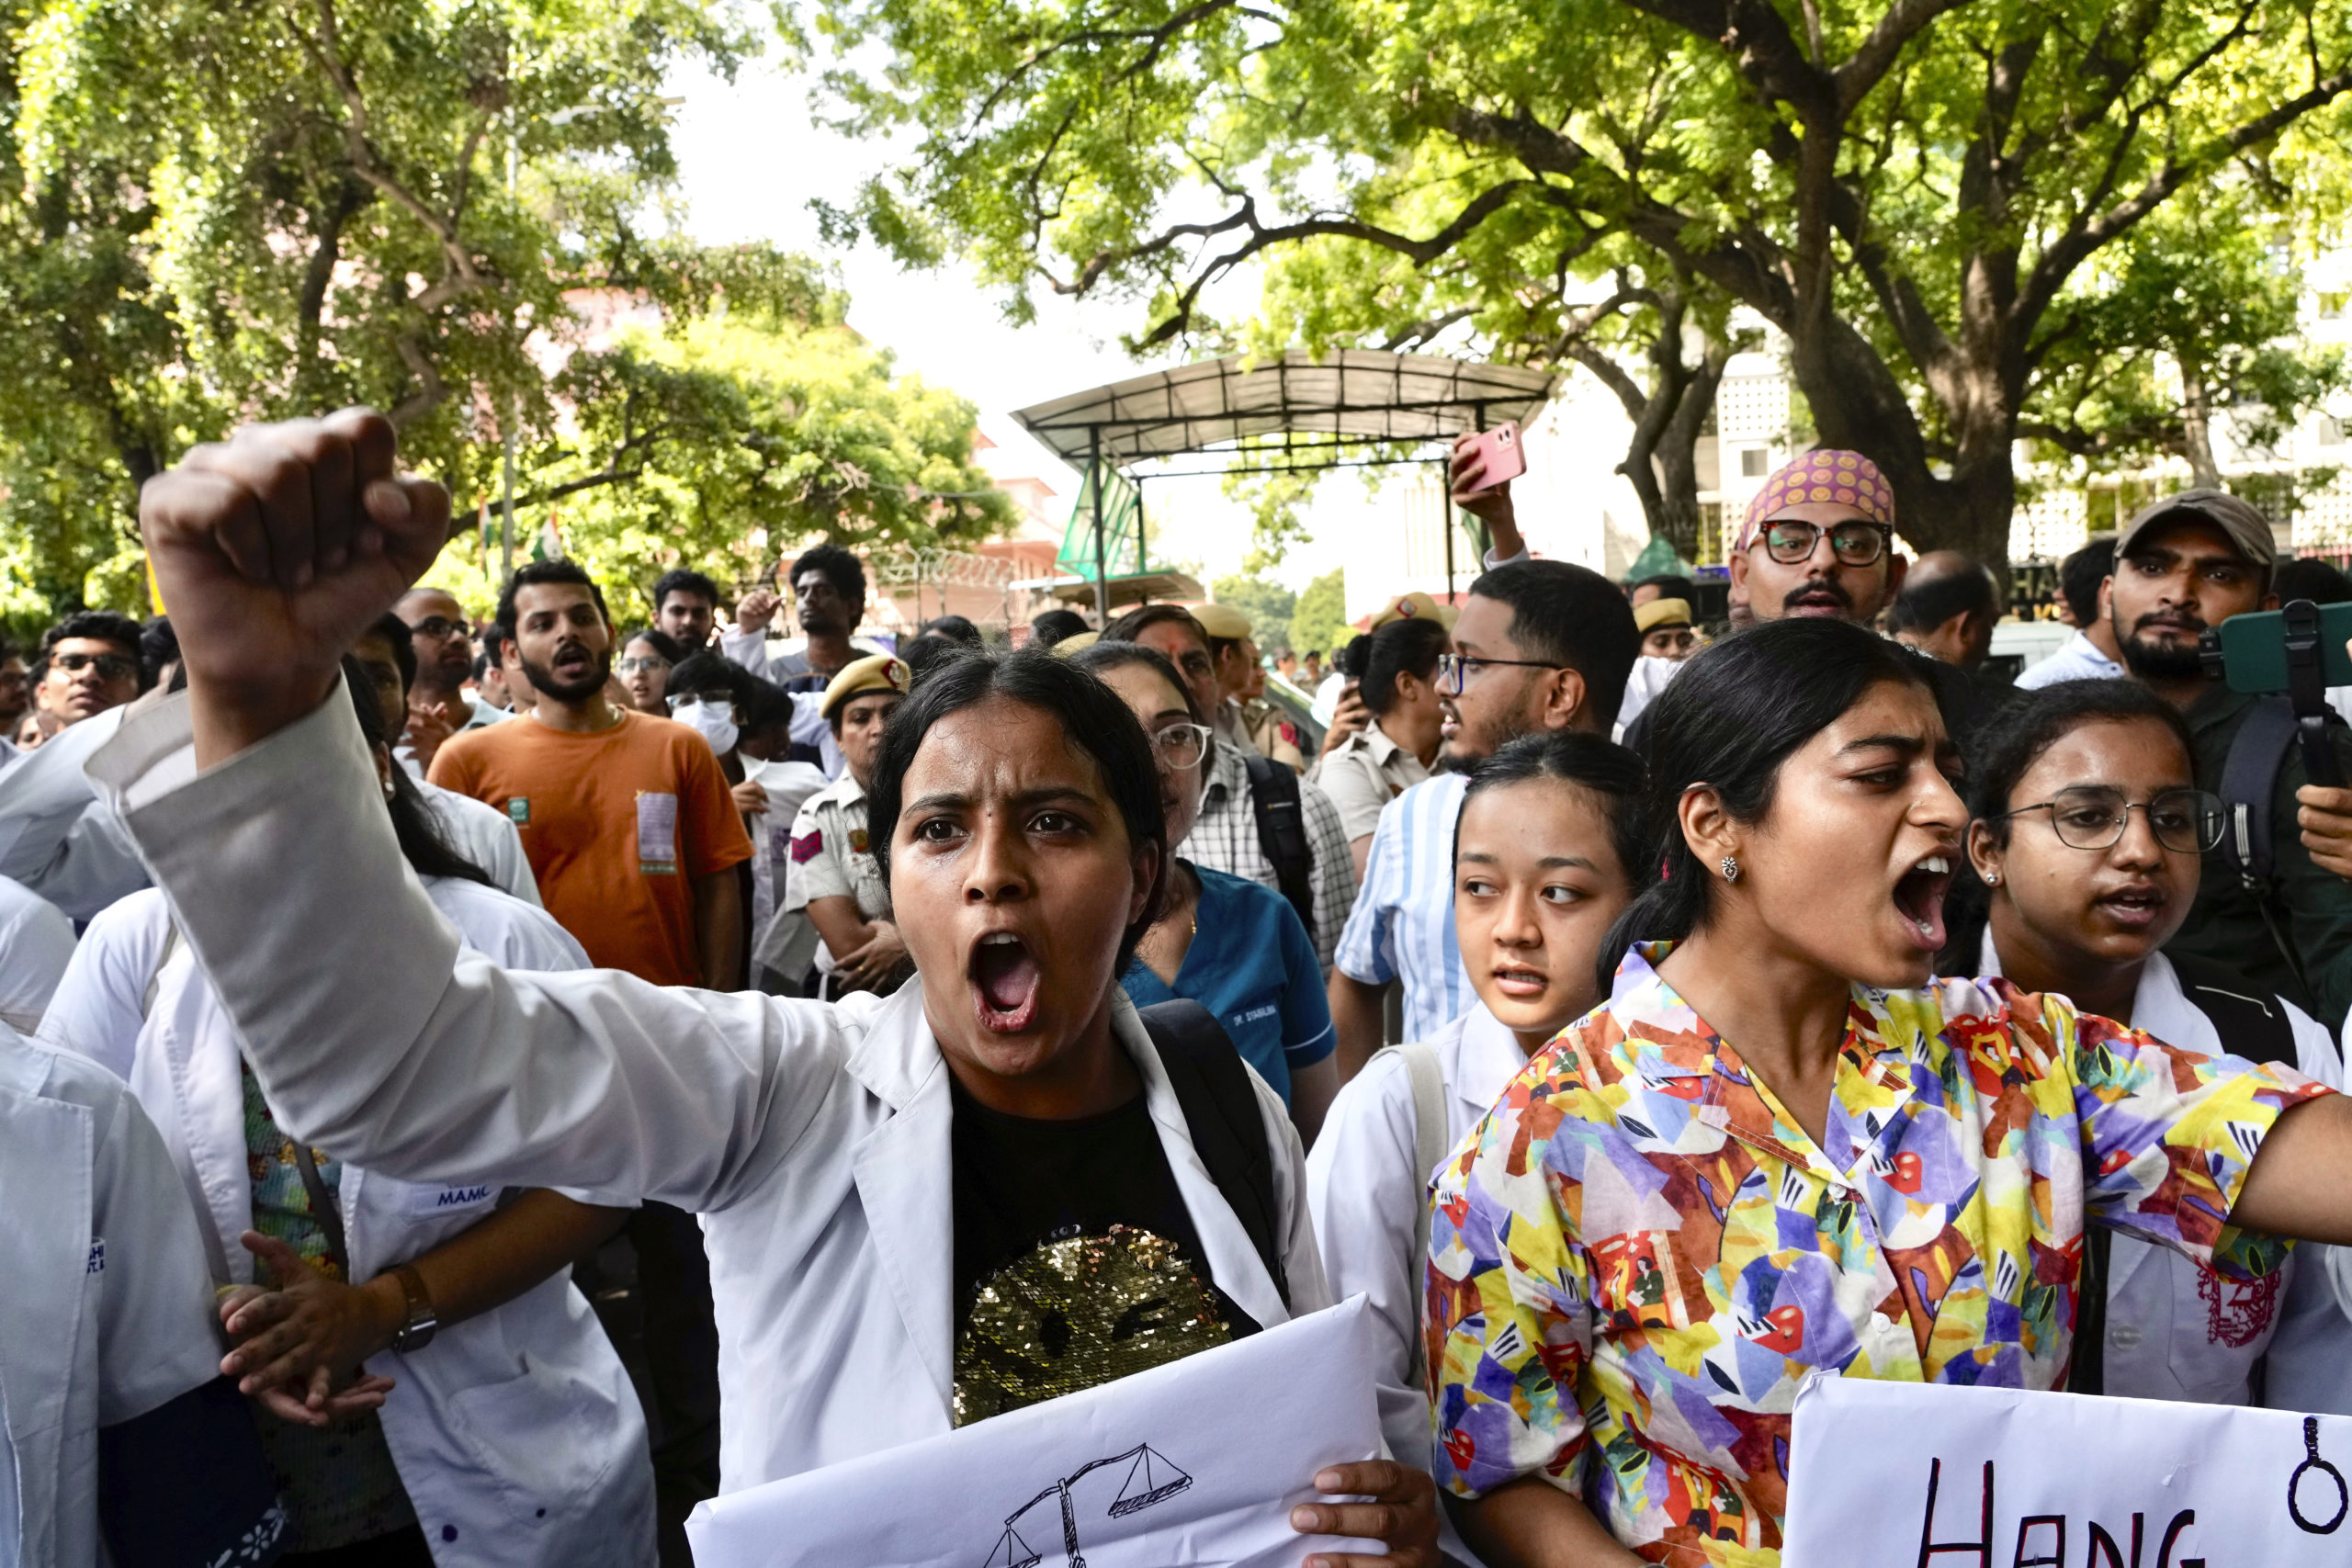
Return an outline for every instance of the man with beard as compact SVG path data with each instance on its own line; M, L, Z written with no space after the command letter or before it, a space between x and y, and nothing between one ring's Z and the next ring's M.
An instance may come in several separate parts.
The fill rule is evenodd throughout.
M716 757L704 737L684 724L617 706L606 697L615 635L599 589L579 565L558 559L520 568L502 594L496 618L505 653L528 679L531 699L511 722L456 735L441 747L429 773L431 783L501 808L518 829L548 911L579 941L597 967L622 969L656 984L735 990L744 984L745 911L738 866L754 852ZM682 1523L695 1503L716 1495L718 1477L717 1338L707 1261L694 1217L666 1205L646 1204L628 1224L643 1308L642 1370L654 1393L648 1413L664 1563L687 1562Z
M736 630L720 637L720 649L727 657L753 673L795 692L821 692L830 679L858 659L884 650L860 648L851 640L865 611L866 583L863 566L852 552L836 545L821 544L804 552L792 565L789 578L807 646L805 652L771 657L766 649L767 629L783 601L775 592L762 588L743 595L737 607ZM839 776L840 765L828 765L829 774Z
M1559 561L1519 559L1490 568L1472 584L1436 672L1442 716L1439 773L1400 793L1381 814L1368 857L1362 888L1339 945L1328 990L1343 1082L1382 1044L1384 990L1393 979L1403 982L1402 1040L1425 1041L1476 1002L1454 933L1453 877L1447 872L1468 773L1510 739L1567 728L1610 737L1642 640L1633 610L1621 590L1597 572Z
M2221 491L2192 490L2156 501L2132 518L2117 537L2117 560L2104 594L2113 633L2128 673L2180 710L2191 731L2197 786L2221 795L2231 745L2258 701L2204 676L2199 654L2199 634L2233 615L2276 607L2270 581L2277 551L2269 524L2255 507ZM2298 829L2298 791L2307 784L2300 746L2290 744L2270 784L2271 876L2266 887L2249 888L2222 854L2208 855L2191 914L2167 950L2220 963L2324 1019L2342 1019L2352 1005L2352 887L2314 863ZM2336 728L2335 749L2352 773L2352 742Z
M502 595L497 619L530 682L535 702L517 720L455 736L442 747L430 771L431 782L503 809L518 829L548 910L583 945L597 966L626 970L655 983L731 988L741 981L744 917L734 868L752 852L708 743L684 724L617 707L606 699L614 635L598 589L577 564L554 560L522 567Z

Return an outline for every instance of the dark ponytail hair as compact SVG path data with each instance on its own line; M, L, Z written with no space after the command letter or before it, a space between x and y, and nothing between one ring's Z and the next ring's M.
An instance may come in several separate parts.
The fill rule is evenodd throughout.
M2018 782L2044 752L2074 730L2090 723L2146 721L2158 725L2174 738L2193 777L2195 751L2189 728L2176 708L2134 680L2087 679L2058 682L2036 691L2020 693L1994 715L1972 739L1970 777L1964 795L1972 820L1984 820L1996 844L2007 847L2010 834L2009 812ZM1974 872L1973 861L1962 855L1946 902L1948 941L1937 964L1939 975L1967 976L1979 973L1983 932L1989 917L1990 892Z
M1450 637L1444 626L1431 618L1411 617L1391 622L1372 634L1360 678L1359 694L1367 709L1376 716L1386 713L1396 701L1396 683L1398 674L1410 674L1427 683L1433 679L1438 659L1445 650Z
M386 802L404 859L419 876L456 877L495 888L496 885L488 874L451 847L416 783L395 757L390 768L390 792ZM342 662L345 688L352 700L364 736L371 751L392 744L385 735L381 710L372 682L356 659L346 654Z
M1923 660L1869 630L1840 621L1803 616L1769 622L1707 648L1692 659L1644 715L1647 740L1649 850L1634 874L1638 897L1611 929L1600 952L1600 985L1605 997L1623 956L1636 941L1681 940L1704 924L1716 868L1702 865L1682 835L1677 812L1681 796L1693 787L1711 787L1732 819L1754 823L1770 811L1781 767L1793 752L1846 712L1872 686L1891 681L1933 692Z
M1505 744L1475 769L1470 777L1456 820L1453 852L1458 859L1461 820L1472 800L1491 790L1539 779L1553 779L1574 784L1600 796L1611 830L1611 846L1630 888L1643 885L1641 867L1651 852L1645 770L1635 753L1599 735L1569 730L1554 730L1518 738Z

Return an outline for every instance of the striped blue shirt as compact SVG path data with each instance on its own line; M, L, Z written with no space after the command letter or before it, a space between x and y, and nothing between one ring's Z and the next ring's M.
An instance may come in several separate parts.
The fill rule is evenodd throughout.
M1452 855L1455 827L1468 781L1464 774L1441 773L1401 792L1382 813L1369 853L1363 886L1336 952L1336 967L1351 978L1375 986L1402 976L1404 1039L1425 1042L1474 1006L1476 998L1458 949L1453 917Z

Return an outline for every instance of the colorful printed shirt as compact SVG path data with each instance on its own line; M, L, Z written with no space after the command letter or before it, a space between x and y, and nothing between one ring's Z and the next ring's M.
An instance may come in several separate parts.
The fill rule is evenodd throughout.
M2289 1069L2193 1055L1998 980L1952 980L1918 992L1854 991L1823 1139L1817 1145L1735 1053L1652 968L1668 949L1658 943L1627 955L1610 1001L1537 1055L1438 1177L1426 1317L1436 1425L1433 1473L1464 1496L1536 1472L1579 1495L1618 1539L1650 1561L1766 1568L1779 1563L1792 1402L1808 1372L2032 1389L2062 1388L2070 1354L2085 1214L2178 1249L2235 1279L2275 1269L2288 1244L2233 1230L2226 1219L2258 1146L2281 1110L2328 1091Z

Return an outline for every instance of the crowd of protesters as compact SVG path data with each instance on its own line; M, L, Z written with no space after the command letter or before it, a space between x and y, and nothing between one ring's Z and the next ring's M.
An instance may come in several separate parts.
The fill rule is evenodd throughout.
M1769 478L1732 540L1725 617L1683 576L1620 583L1528 551L1510 491L1459 446L1452 485L1491 547L1458 603L1400 592L1338 651L1267 659L1231 605L1140 604L1100 626L1058 608L995 642L961 615L878 636L859 558L829 543L740 595L686 569L659 578L632 626L572 562L522 567L481 621L431 579L448 498L398 468L384 422L359 412L243 432L149 485L141 520L168 622L78 612L0 668L0 1162L21 1264L0 1334L0 1432L17 1562L684 1564L686 1516L707 1497L888 1449L1216 1346L1361 1293L1375 1322L1384 1459L1267 1481L1301 1533L1358 1540L1338 1564L1777 1562L1794 1386L1818 1372L2352 1413L2351 1111L2338 1094L2352 990L2352 793L2314 785L2267 700L2207 678L2199 634L2281 598L2352 599L2352 583L2280 554L2258 511L2210 490L2165 496L2064 564L2065 647L2013 678L1991 657L2003 578L1965 555L1901 553L1893 487L1858 453L1814 450Z

